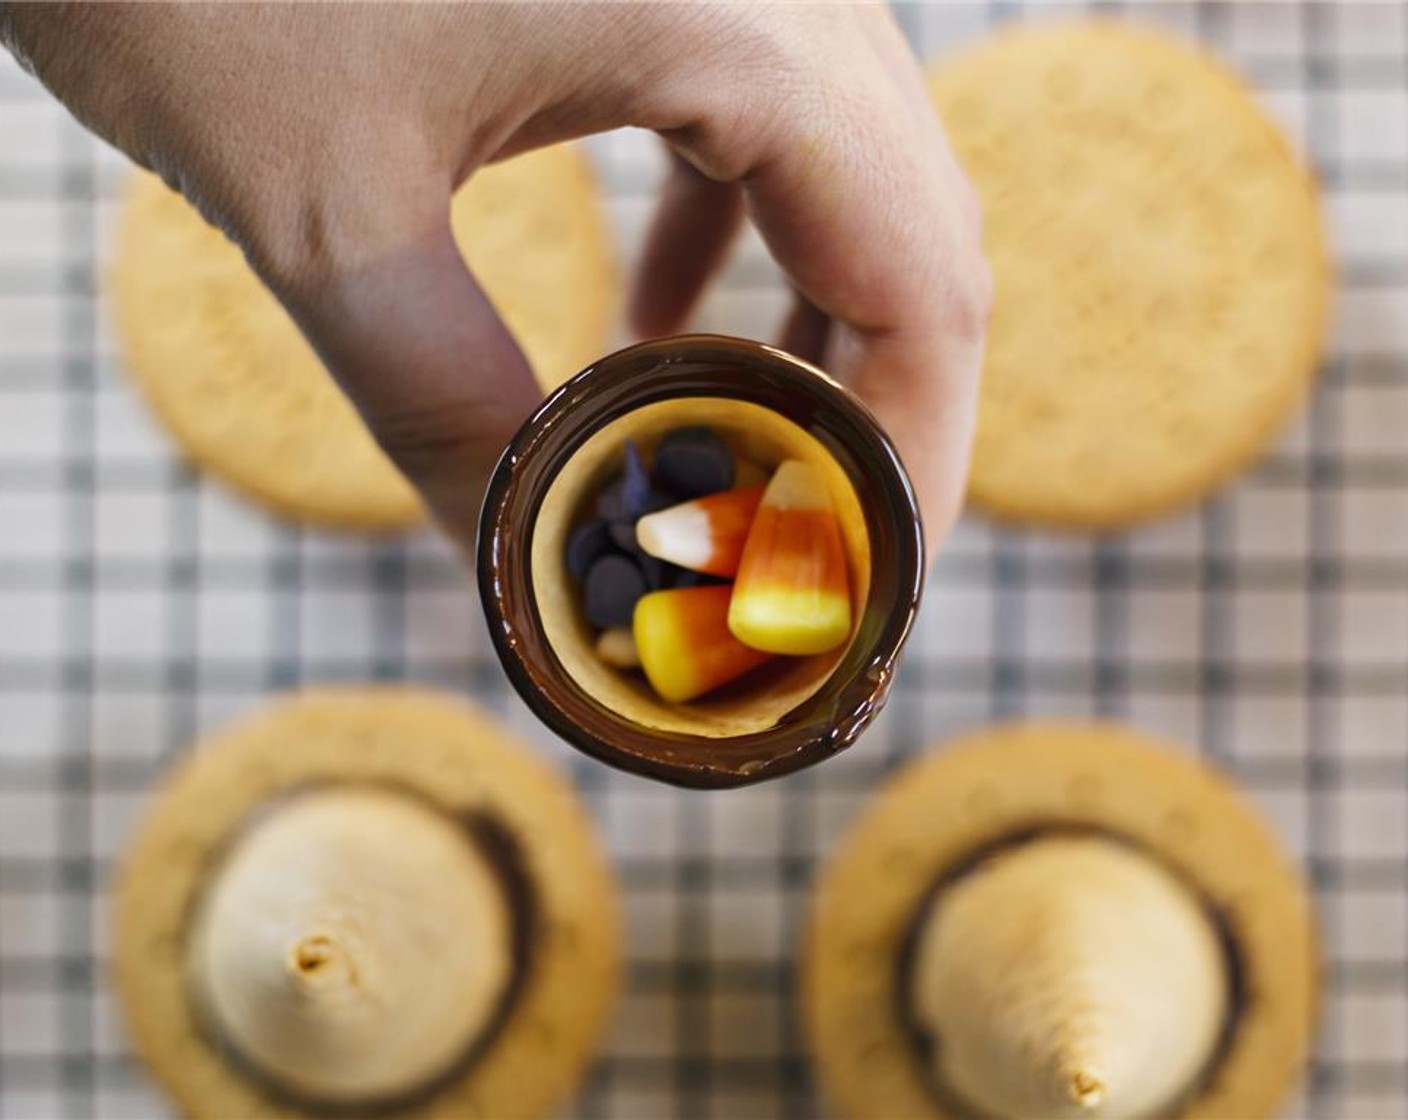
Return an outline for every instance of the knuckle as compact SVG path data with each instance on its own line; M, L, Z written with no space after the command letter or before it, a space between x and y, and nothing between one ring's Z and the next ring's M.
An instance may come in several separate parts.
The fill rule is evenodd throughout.
M269 213L240 222L239 242L252 267L272 289L286 299L298 298L301 293L312 293L329 272L328 229L324 218L310 207L300 203L295 212L283 214Z
M724 182L736 182L747 178L773 151L787 115L784 96L765 102L730 91L722 91L701 109L701 113L692 123L667 134L709 178Z
M240 233L240 243L254 268L276 292L294 297L308 296L374 262L385 259L428 236L449 221L449 177L422 165L409 154L404 160L383 156L357 176L346 175L343 161L332 155L344 145L332 144L327 153L319 153L253 185L232 208L232 224Z
M995 297L995 283L991 267L981 252L974 250L965 255L954 271L949 288L949 314L953 326L967 337L978 338L985 334L991 318Z
M321 192L279 191L277 198L255 198L238 223L243 231L242 246L251 264L275 291L291 297L313 293L353 267L358 246L354 230L359 223L338 201Z
M658 129L712 179L734 183L749 176L784 146L800 125L815 119L815 65L800 57L794 45L770 19L748 18L746 9L732 12L726 34L715 39L728 44L727 49L705 49L701 67L709 79L678 85L677 107L665 115L684 121Z

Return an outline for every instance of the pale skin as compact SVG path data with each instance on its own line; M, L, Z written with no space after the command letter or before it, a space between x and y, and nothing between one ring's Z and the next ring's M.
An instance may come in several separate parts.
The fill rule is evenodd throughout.
M658 132L676 157L632 284L630 323L643 336L681 330L746 216L755 224L799 296L779 339L786 348L819 361L866 400L897 444L916 484L931 547L944 537L961 503L992 284L981 254L978 208L923 89L918 66L887 10L880 6L538 4L433 6L0 6L0 38L87 126L180 190L236 241L300 325L387 452L415 483L452 537L471 544L483 482L505 443L541 397L526 360L456 252L449 225L449 197L479 166L534 147L628 125Z

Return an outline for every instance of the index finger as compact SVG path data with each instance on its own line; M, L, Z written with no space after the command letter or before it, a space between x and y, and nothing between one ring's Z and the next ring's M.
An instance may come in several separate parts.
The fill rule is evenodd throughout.
M894 75L893 62L875 53L872 66L848 67L841 87L820 91L815 104L774 131L775 139L744 181L756 226L801 295L833 320L827 364L866 400L896 444L916 484L931 544L945 536L963 501L992 282L981 252L976 206L909 57L910 74Z

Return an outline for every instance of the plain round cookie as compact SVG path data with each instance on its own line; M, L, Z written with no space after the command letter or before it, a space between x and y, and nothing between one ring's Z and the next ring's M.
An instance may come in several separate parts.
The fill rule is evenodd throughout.
M996 296L989 337L969 491L971 503L999 519L1057 527L1098 529L1125 525L1197 500L1258 456L1307 394L1320 354L1332 281L1316 188L1280 133L1234 74L1209 55L1171 37L1110 22L1017 26L930 70L929 91L982 202L985 248L994 272Z
M241 491L289 517L353 529L392 529L421 522L426 517L415 492L384 455L278 302L255 277L239 250L153 175L140 174L127 196L110 283L126 365L153 409L191 458ZM606 349L619 286L598 191L585 155L568 144L529 153L478 171L454 199L453 230L470 266L516 336L545 387L556 386Z
M595 831L571 788L489 717L454 699L408 687L388 688L320 689L281 701L197 745L169 776L138 829L114 886L114 973L119 1000L138 1053L187 1116L220 1120L227 1117L296 1118L327 1115L275 1097L228 1059L197 1021L184 967L194 904L216 862L260 806L298 791L339 786L384 788L410 794L455 820L488 821L512 841L518 867L533 890L522 978L502 1021L471 1064L429 1096L402 1107L367 1114L412 1118L533 1117L547 1115L574 1088L599 1047L619 983L619 896Z
M1237 948L1243 997L1239 1018L1209 1084L1178 1115L1181 1120L1256 1120L1273 1116L1303 1067L1315 1023L1319 987L1318 950L1305 883L1275 834L1226 778L1167 744L1115 723L1037 722L994 727L943 746L905 768L872 798L826 861L814 889L802 958L803 1019L819 1081L843 1117L960 1120L929 1092L923 1060L900 1013L899 963L914 923L942 876L1002 842L1044 828L1085 830L1119 837L1156 856L1200 895L1224 924Z

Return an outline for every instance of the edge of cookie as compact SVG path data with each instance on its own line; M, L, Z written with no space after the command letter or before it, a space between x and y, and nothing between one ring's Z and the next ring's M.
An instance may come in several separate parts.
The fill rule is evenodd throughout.
M1247 106L1306 193L1310 208L1318 217L1310 237L1323 279L1315 306L1304 327L1308 358L1299 376L1286 378L1283 399L1250 428L1239 451L1208 462L1206 469L1178 489L1118 513L1076 509L1057 512L1045 503L1029 504L1000 489L984 489L970 472L965 505L995 523L1058 532L1109 532L1134 527L1201 504L1264 458L1311 396L1322 367L1334 292L1335 268L1321 182L1283 130L1257 102L1255 87L1240 71L1200 41L1143 21L1098 16L1079 18L1056 16L1015 21L951 53L925 60L926 88L948 64L1002 41L1054 33L1083 31L1139 43L1143 48L1182 55Z
M1210 1083L1181 1115L1184 1120L1271 1116L1300 1074L1318 1015L1321 960L1313 907L1306 885L1272 828L1223 775L1162 739L1110 722L1049 721L1005 724L959 737L909 764L871 797L828 856L813 889L801 952L802 1019L809 1052L826 1095L842 1115L854 1117L922 1116L953 1120L929 1092L899 1015L897 953L921 898L945 868L1024 826L1067 823L1106 829L1144 844L1191 881L1224 916L1244 947L1248 1001L1226 1057ZM1234 836L1244 858L1227 862L1224 846ZM1287 986L1275 991L1264 983L1269 977Z
M345 503L299 501L278 488L267 484L256 469L211 451L192 437L181 415L161 394L152 392L142 368L140 333L133 324L139 313L125 293L122 246L131 234L132 200L151 174L134 172L124 190L116 237L117 249L106 268L103 287L119 342L126 381L135 385L140 397L187 463L247 503L291 523L337 532L394 536L428 526L432 519L408 480L406 499L353 507ZM600 274L600 282L584 286L581 298L591 311L583 317L601 347L609 344L611 329L621 303L621 265L614 248L599 175L580 142L560 146L571 159L573 176L594 216L589 251L591 270ZM581 356L582 367L599 355L593 353ZM558 384L578 371L570 368L557 379ZM553 388L539 380L545 394ZM388 461L390 471L398 469Z
M279 700L206 737L170 771L137 830L112 887L114 978L125 1022L155 1080L192 1116L318 1116L266 1093L227 1064L197 1026L185 992L183 936L189 905L213 856L252 807L297 785L342 778L400 785L453 813L486 812L511 821L531 877L540 892L540 935L523 988L502 1027L473 1066L420 1104L383 1113L409 1117L538 1116L546 1114L576 1087L604 1036L619 987L621 916L618 890L599 837L571 787L487 714L435 691L398 686L319 688ZM544 833L562 834L562 842L543 840ZM289 739L313 745L287 750Z

